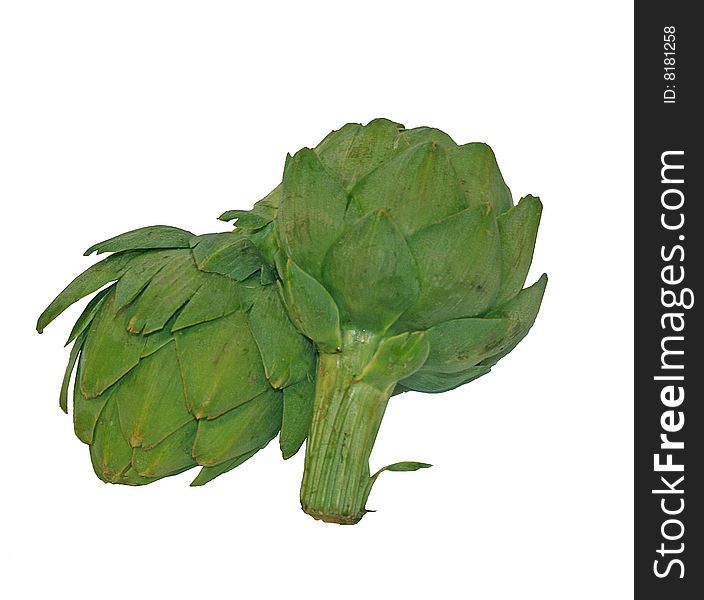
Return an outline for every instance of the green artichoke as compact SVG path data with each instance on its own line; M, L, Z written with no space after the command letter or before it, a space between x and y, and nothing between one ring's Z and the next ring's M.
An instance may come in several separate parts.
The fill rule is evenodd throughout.
M363 516L371 487L382 470L405 471L430 466L420 462L400 462L370 475L369 457L390 396L406 391L443 392L484 375L530 331L540 306L547 277L523 289L533 253L542 207L539 198L526 195L515 206L489 146L479 143L458 145L444 132L426 127L410 129L382 118L365 125L349 124L327 136L319 145L287 157L282 182L250 211L227 211L220 220L237 221L234 232L199 236L164 225L130 232L89 249L113 254L77 278L40 317L39 331L73 301L101 289L78 320L70 339L75 339L61 394L64 409L71 375L77 361L73 414L78 437L90 445L95 472L106 482L140 484L202 465L194 484L204 483L249 458L278 434L284 458L294 455L307 437L301 504L315 518L338 523L356 523Z
M88 446L96 475L106 482L140 485L202 465L193 485L200 485L246 461L280 432L280 446L285 458L294 455L305 439L310 423L314 383L315 354L312 344L295 330L285 313L273 282L273 273L250 239L241 232L197 236L176 228L156 226L130 232L97 245L85 252L113 252L74 280L43 313L36 328L40 331L73 302L109 284L91 300L68 337L74 342L61 391L60 404L67 411L68 388L74 367L73 415L76 435Z

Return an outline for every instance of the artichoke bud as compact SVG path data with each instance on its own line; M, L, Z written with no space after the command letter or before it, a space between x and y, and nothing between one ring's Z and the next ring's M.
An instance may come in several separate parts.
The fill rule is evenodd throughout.
M348 330L371 331L382 338L427 330L423 343L429 349L424 362L417 366L417 379L428 392L443 387L442 379L453 386L483 374L525 334L539 306L544 284L539 284L519 322L510 302L520 294L530 265L541 212L540 200L529 195L515 206L490 146L482 143L457 144L442 131L424 127L408 130L390 120L378 119L365 126L350 123L329 135L313 150L305 148L287 159L274 227L281 258L277 262L283 299L294 325L324 352L338 352ZM397 371L405 386L414 389L414 373ZM377 382L374 368L368 375ZM375 364L385 364L379 355Z
M367 329L381 333L393 326L393 332L423 330L445 320L479 315L493 306L502 283L502 247L494 205L503 210L512 202L509 189L505 186L491 149L483 143L458 146L445 134L430 127L407 131L391 121L376 120L365 127L351 123L331 134L313 150L305 148L287 160L276 227L281 248L297 267L323 285L337 306L344 327ZM312 332L298 320L299 330L330 348L331 336ZM291 267L287 267L281 279L291 301L293 295ZM293 301L286 303L296 313Z
M241 464L269 442L281 430L281 449L286 458L296 453L307 435L312 410L315 358L313 345L296 331L288 317L275 287L265 282L264 272L274 272L250 237L241 231L197 236L174 228L157 226L129 232L95 246L90 251L117 252L77 277L50 305L37 322L39 331L79 298L103 288L87 305L68 338L75 340L60 393L60 406L66 411L72 371L77 370L72 397L75 435L90 447L91 462L98 477L109 483L140 485L201 465L203 469L194 484L200 485Z

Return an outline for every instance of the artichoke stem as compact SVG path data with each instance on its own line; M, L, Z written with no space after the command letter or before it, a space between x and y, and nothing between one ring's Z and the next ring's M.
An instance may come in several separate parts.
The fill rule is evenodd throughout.
M365 505L372 483L369 466L369 459L394 383L382 390L357 379L376 349L378 342L375 336L362 332L347 332L342 352L331 354L320 353L311 430L307 441L304 472L301 490L301 505L306 513L319 520L342 524L353 524L358 522L366 512Z

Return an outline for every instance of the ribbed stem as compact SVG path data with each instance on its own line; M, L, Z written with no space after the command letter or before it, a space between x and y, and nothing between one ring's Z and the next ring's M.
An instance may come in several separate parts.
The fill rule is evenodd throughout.
M320 355L312 424L307 443L301 498L303 510L315 518L329 522L352 524L358 522L366 512L364 507L370 484L369 459L393 386L381 390L356 379L373 355L378 342L374 336L358 332L349 332L345 337L345 344L341 353Z

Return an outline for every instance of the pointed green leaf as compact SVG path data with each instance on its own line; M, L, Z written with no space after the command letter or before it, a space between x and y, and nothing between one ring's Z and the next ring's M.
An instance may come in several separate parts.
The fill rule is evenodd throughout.
M151 449L134 448L132 460L133 467L142 477L160 478L179 473L197 465L192 455L192 448L197 429L197 421L193 419L172 433Z
M159 271L176 257L182 257L189 251L185 250L168 250L166 251L153 251L145 252L132 261L116 285L116 310L124 307L133 301Z
M413 332L400 334L383 340L372 359L358 379L381 390L383 390L409 376L423 365L429 353L429 347L425 332Z
M190 485L196 487L204 485L219 476L237 467L255 455L261 448L259 448L229 460L223 462L215 466L209 467L202 467L197 476Z
M74 430L77 437L86 444L90 444L93 442L95 427L99 417L110 395L110 390L108 390L96 398L86 398L82 393L78 384L81 378L82 364L81 366L82 359L79 358L76 376L73 392L73 412Z
M503 350L497 354L488 358L480 364L484 365L493 366L502 358L512 351L527 334L534 323L540 307L547 282L547 275L543 274L535 284L523 290L511 300L488 313L486 317L497 318L509 318L512 322L512 326L507 336L507 343Z
M283 411L281 429L279 440L280 448L284 459L288 459L297 453L308 435L312 419L315 388L315 380L305 380L285 388L283 392Z
M265 226L273 220L274 214L271 210L271 217L261 215L252 211L240 210L232 210L221 215L220 220L229 221L236 220L237 227L244 229L258 229Z
M100 304L103 299L115 286L111 286L100 291L91 299L73 327L66 343L67 345L85 331L92 321L99 308Z
M365 504L370 493L372 487L381 473L385 471L400 472L409 472L432 467L432 464L412 461L406 461L404 462L395 463L384 467L370 477L366 485L366 490L364 490L364 500L363 504Z
M508 335L513 323L510 319L502 318L462 318L443 322L427 330L427 337L430 347L430 353L422 368L443 373L452 373L469 369L488 357L498 353L509 343Z
M346 190L350 190L361 178L404 148L406 144L399 144L399 131L403 128L400 124L384 119L375 119L365 126L353 123L348 124L330 134L316 147L315 151L325 167L342 185Z
M232 210L228 210L222 213L218 218L218 220L225 222L235 221L236 220L246 216L250 211L238 209L234 209Z
M261 287L248 314L251 330L260 352L266 375L273 388L282 388L305 378L314 367L315 361L314 349L310 342L295 329L287 315L275 286Z
M108 401L100 415L96 424L93 442L90 446L90 454L95 473L102 480L109 483L117 483L125 472L131 467L132 449L122 434L116 405L114 401Z
M323 270L323 279L340 309L345 322L353 323L358 327L380 332L384 331L418 298L418 283L414 261L403 236L384 210L378 210L359 220L345 232L329 251Z
M434 142L429 142L411 147L379 167L364 178L353 188L351 195L362 210L363 214L380 209L387 209L404 236L408 236L428 225L441 220L466 208L466 203L454 171L443 148Z
M412 461L405 461L392 464L384 467L378 471L375 475L375 477L381 473L385 471L396 472L409 472L432 467L432 465L427 463L418 462Z
M67 366L64 375L61 387L59 401L60 408L66 413L68 413L68 392L71 376L73 372L80 352L84 341L84 336L79 334L79 336L76 340L71 349Z
M246 229L255 230L264 226L273 220L276 216L282 192L282 185L280 184L262 199L255 203L251 211L233 210L227 211L220 216L219 220L227 222L237 219L237 227L241 229Z
M148 334L163 328L167 321L192 297L203 282L202 273L197 270L189 253L182 253L172 258L154 276L140 295L128 308L128 316L127 327L130 332Z
M132 259L142 253L137 251L135 252L127 252L111 256L92 266L77 277L58 295L44 311L38 320L36 328L39 333L50 323L67 308L82 298L98 290L107 284L119 279Z
M122 311L115 313L115 300L114 293L110 293L105 298L88 331L83 348L82 373L79 383L82 393L88 398L93 398L99 395L137 365L145 343L144 337L132 335L125 328L125 316Z
M193 452L199 464L206 466L214 466L263 446L277 434L280 428L282 413L282 392L270 389L248 402L212 420L204 419L199 421L197 434L194 443Z
M260 253L252 241L239 232L230 232L203 235L192 239L192 249L194 258L198 268L203 271L227 276L238 281L243 281L261 268L264 260Z
M511 193L505 183L500 171L494 154L489 146L483 143L469 143L450 150L448 154L466 198L466 206L473 207L490 203L497 215L509 210L513 205Z
M282 279L282 295L290 318L299 331L315 342L319 349L324 352L335 352L341 346L340 320L338 308L335 302L323 285L302 270L293 261L288 260L284 267L279 268Z
M263 369L259 352L244 314L239 310L225 317L175 332L181 375L184 384L187 405L191 413L198 418L214 418L248 401L270 388Z
M128 250L133 250L163 248L189 248L189 239L194 235L190 232L172 226L158 225L136 229L119 235L94 245L87 250L84 255L88 256L94 252L98 254L106 252L122 252Z
M171 434L193 419L186 407L175 346L172 341L148 357L141 360L138 366L130 371L115 387L112 396L117 404L120 420L124 436L132 447L142 447L149 449L155 446Z
M327 171L313 150L305 148L288 160L284 172L282 201L277 214L276 227L283 246L288 254L302 269L315 277L320 275L322 263L326 252L340 234L342 221L347 205L347 194L341 186Z
M496 300L496 304L502 304L515 296L521 289L525 282L532 259L542 210L542 204L539 198L530 195L521 199L517 205L504 213L497 219L502 251L502 281L500 290Z
M499 288L501 272L501 253L497 226L493 215L486 205L472 209L468 209L420 231L409 240L409 246L417 264L421 293L417 301L400 320L405 329L425 329L437 323L454 318L481 314L492 305Z
M402 385L411 390L429 393L438 393L447 391L456 388L482 376L490 372L490 366L476 366L463 371L452 373L443 373L422 368L409 377L401 381Z
M241 307L237 283L228 277L215 274L205 274L202 279L203 283L183 309L178 315L172 329L174 331L228 315Z

